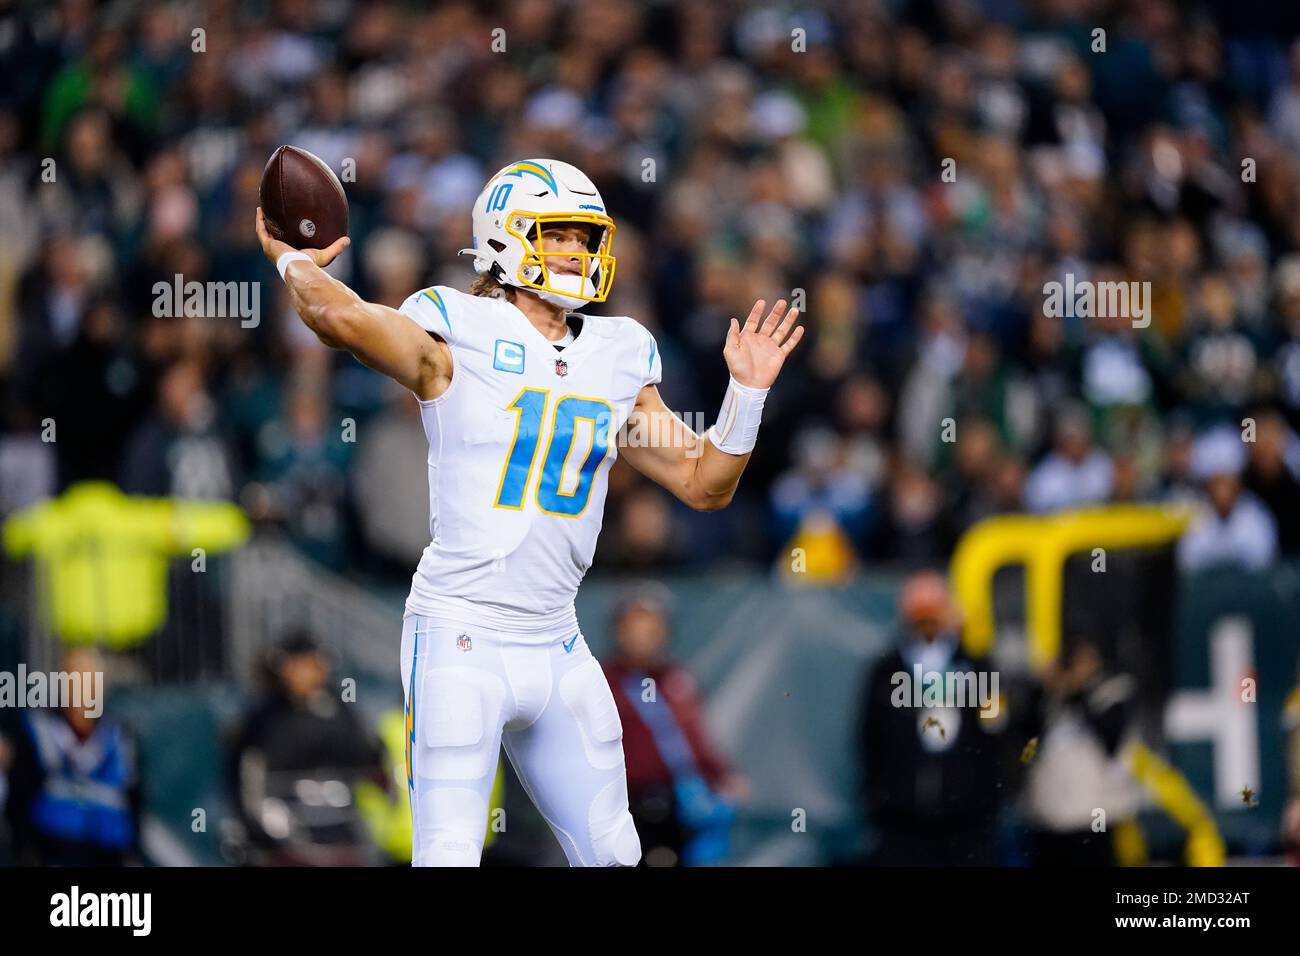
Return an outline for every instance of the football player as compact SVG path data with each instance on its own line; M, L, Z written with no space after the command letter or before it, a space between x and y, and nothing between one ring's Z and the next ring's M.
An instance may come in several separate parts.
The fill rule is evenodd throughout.
M397 310L365 301L322 270L349 244L346 236L326 249L298 252L268 235L260 208L255 223L263 250L275 261L302 321L328 346L346 350L416 395L427 437L431 540L414 575L406 607L400 655L407 721L407 774L413 817L415 865L478 865L488 818L488 802L501 746L573 865L635 865L641 850L628 808L621 725L609 687L579 628L573 599L595 551L610 469L617 455L695 509L716 510L730 503L755 443L765 396L804 331L783 299L768 312L760 299L742 323L732 317L722 350L731 378L717 421L701 438L667 408L656 387L663 369L654 337L631 317L584 317L575 310L607 299L614 279L613 222L593 182L574 166L546 158L512 163L491 177L474 205L471 292L435 285L412 294Z

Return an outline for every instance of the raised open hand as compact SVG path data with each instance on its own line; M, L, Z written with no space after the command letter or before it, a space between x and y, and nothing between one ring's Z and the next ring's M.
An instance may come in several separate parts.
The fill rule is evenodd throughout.
M731 320L724 348L724 357L731 375L739 384L755 388L768 388L773 384L787 356L791 353L803 336L804 326L795 326L800 310L794 309L786 313L787 302L781 298L761 323L759 319L766 305L765 300L757 300L742 326L734 316Z

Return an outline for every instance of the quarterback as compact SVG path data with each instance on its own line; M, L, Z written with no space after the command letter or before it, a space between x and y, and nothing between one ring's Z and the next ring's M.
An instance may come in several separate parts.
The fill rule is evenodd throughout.
M700 437L666 407L656 387L663 369L654 337L631 317L584 316L574 311L607 299L614 279L614 224L594 184L574 166L548 158L510 163L488 181L473 208L473 282L469 293L438 285L413 293L397 310L365 301L322 270L349 244L346 236L324 250L296 251L269 235L259 208L255 226L265 254L278 266L299 316L326 346L345 350L416 395L427 439L430 536L407 598L400 654L407 728L406 767L413 819L413 865L478 865L488 821L488 801L502 745L530 797L558 839L572 866L636 865L641 848L628 808L621 726L612 694L577 622L573 599L596 549L610 468L618 455L694 509L716 510L730 503L755 442L764 398L803 332L796 310L758 300L742 324L732 317L722 352L731 378L716 424Z

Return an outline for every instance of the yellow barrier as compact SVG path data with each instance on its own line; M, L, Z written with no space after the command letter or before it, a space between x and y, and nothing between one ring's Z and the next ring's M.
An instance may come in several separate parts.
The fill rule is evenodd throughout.
M1040 670L1056 658L1060 650L1065 561L1072 555L1097 549L1155 547L1174 541L1191 521L1192 511L1185 507L1117 505L1074 510L1045 516L1016 514L992 517L972 527L959 542L951 561L951 578L964 619L963 645L970 654L987 655L993 648L995 633L992 580L998 569L1016 563L1025 565L1027 638L1031 668ZM1185 860L1191 866L1221 866L1227 857L1225 847L1209 808L1199 799L1184 776L1144 745L1132 742L1123 754L1130 771L1158 806L1186 831ZM1119 823L1114 837L1117 859L1124 865L1142 865L1146 859L1145 841L1135 820Z
M1187 832L1185 847L1185 862L1190 866L1222 866L1226 858L1226 848L1209 810L1180 773L1141 743L1132 743L1125 754L1134 777L1141 783L1159 806Z
M1037 671L1055 658L1060 648L1064 565L1070 555L1095 549L1151 547L1168 543L1180 535L1192 517L1189 509L1159 506L1119 505L1075 510L1042 516L1017 514L991 517L975 525L964 535L955 550L951 564L952 582L964 616L963 643L969 653L983 655L992 651L995 630L992 593L992 576L1003 566L1020 563L1026 567L1026 618L1031 666Z

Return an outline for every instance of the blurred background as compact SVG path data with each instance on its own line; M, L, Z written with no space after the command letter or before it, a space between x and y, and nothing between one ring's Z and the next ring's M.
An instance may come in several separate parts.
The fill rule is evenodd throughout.
M315 339L292 312L251 228L263 165L286 142L320 155L345 181L354 245L330 270L365 298L393 306L430 283L468 288L469 207L488 176L511 159L546 155L577 164L597 183L618 224L614 293L591 313L634 316L658 337L668 405L711 423L727 381L720 350L727 318L782 295L804 306L809 334L768 401L761 442L730 510L697 515L620 463L612 470L603 537L577 606L586 636L606 666L624 722L634 812L649 865L1296 863L1300 836L1300 68L1300 8L1264 0L1174 3L1163 0L843 0L834 4L600 0L498 2L0 2L0 513L4 522L0 667L104 671L110 694L102 719L0 707L1 859L31 863L399 863L410 855L397 658L403 597L427 536L426 445L413 397ZM556 864L564 859L503 762L484 863ZM932 670L998 674L999 717L943 701L919 711L890 705L890 675L919 663ZM1151 322L1048 315L1044 283L1149 281ZM158 315L155 283L258 282L259 318Z

